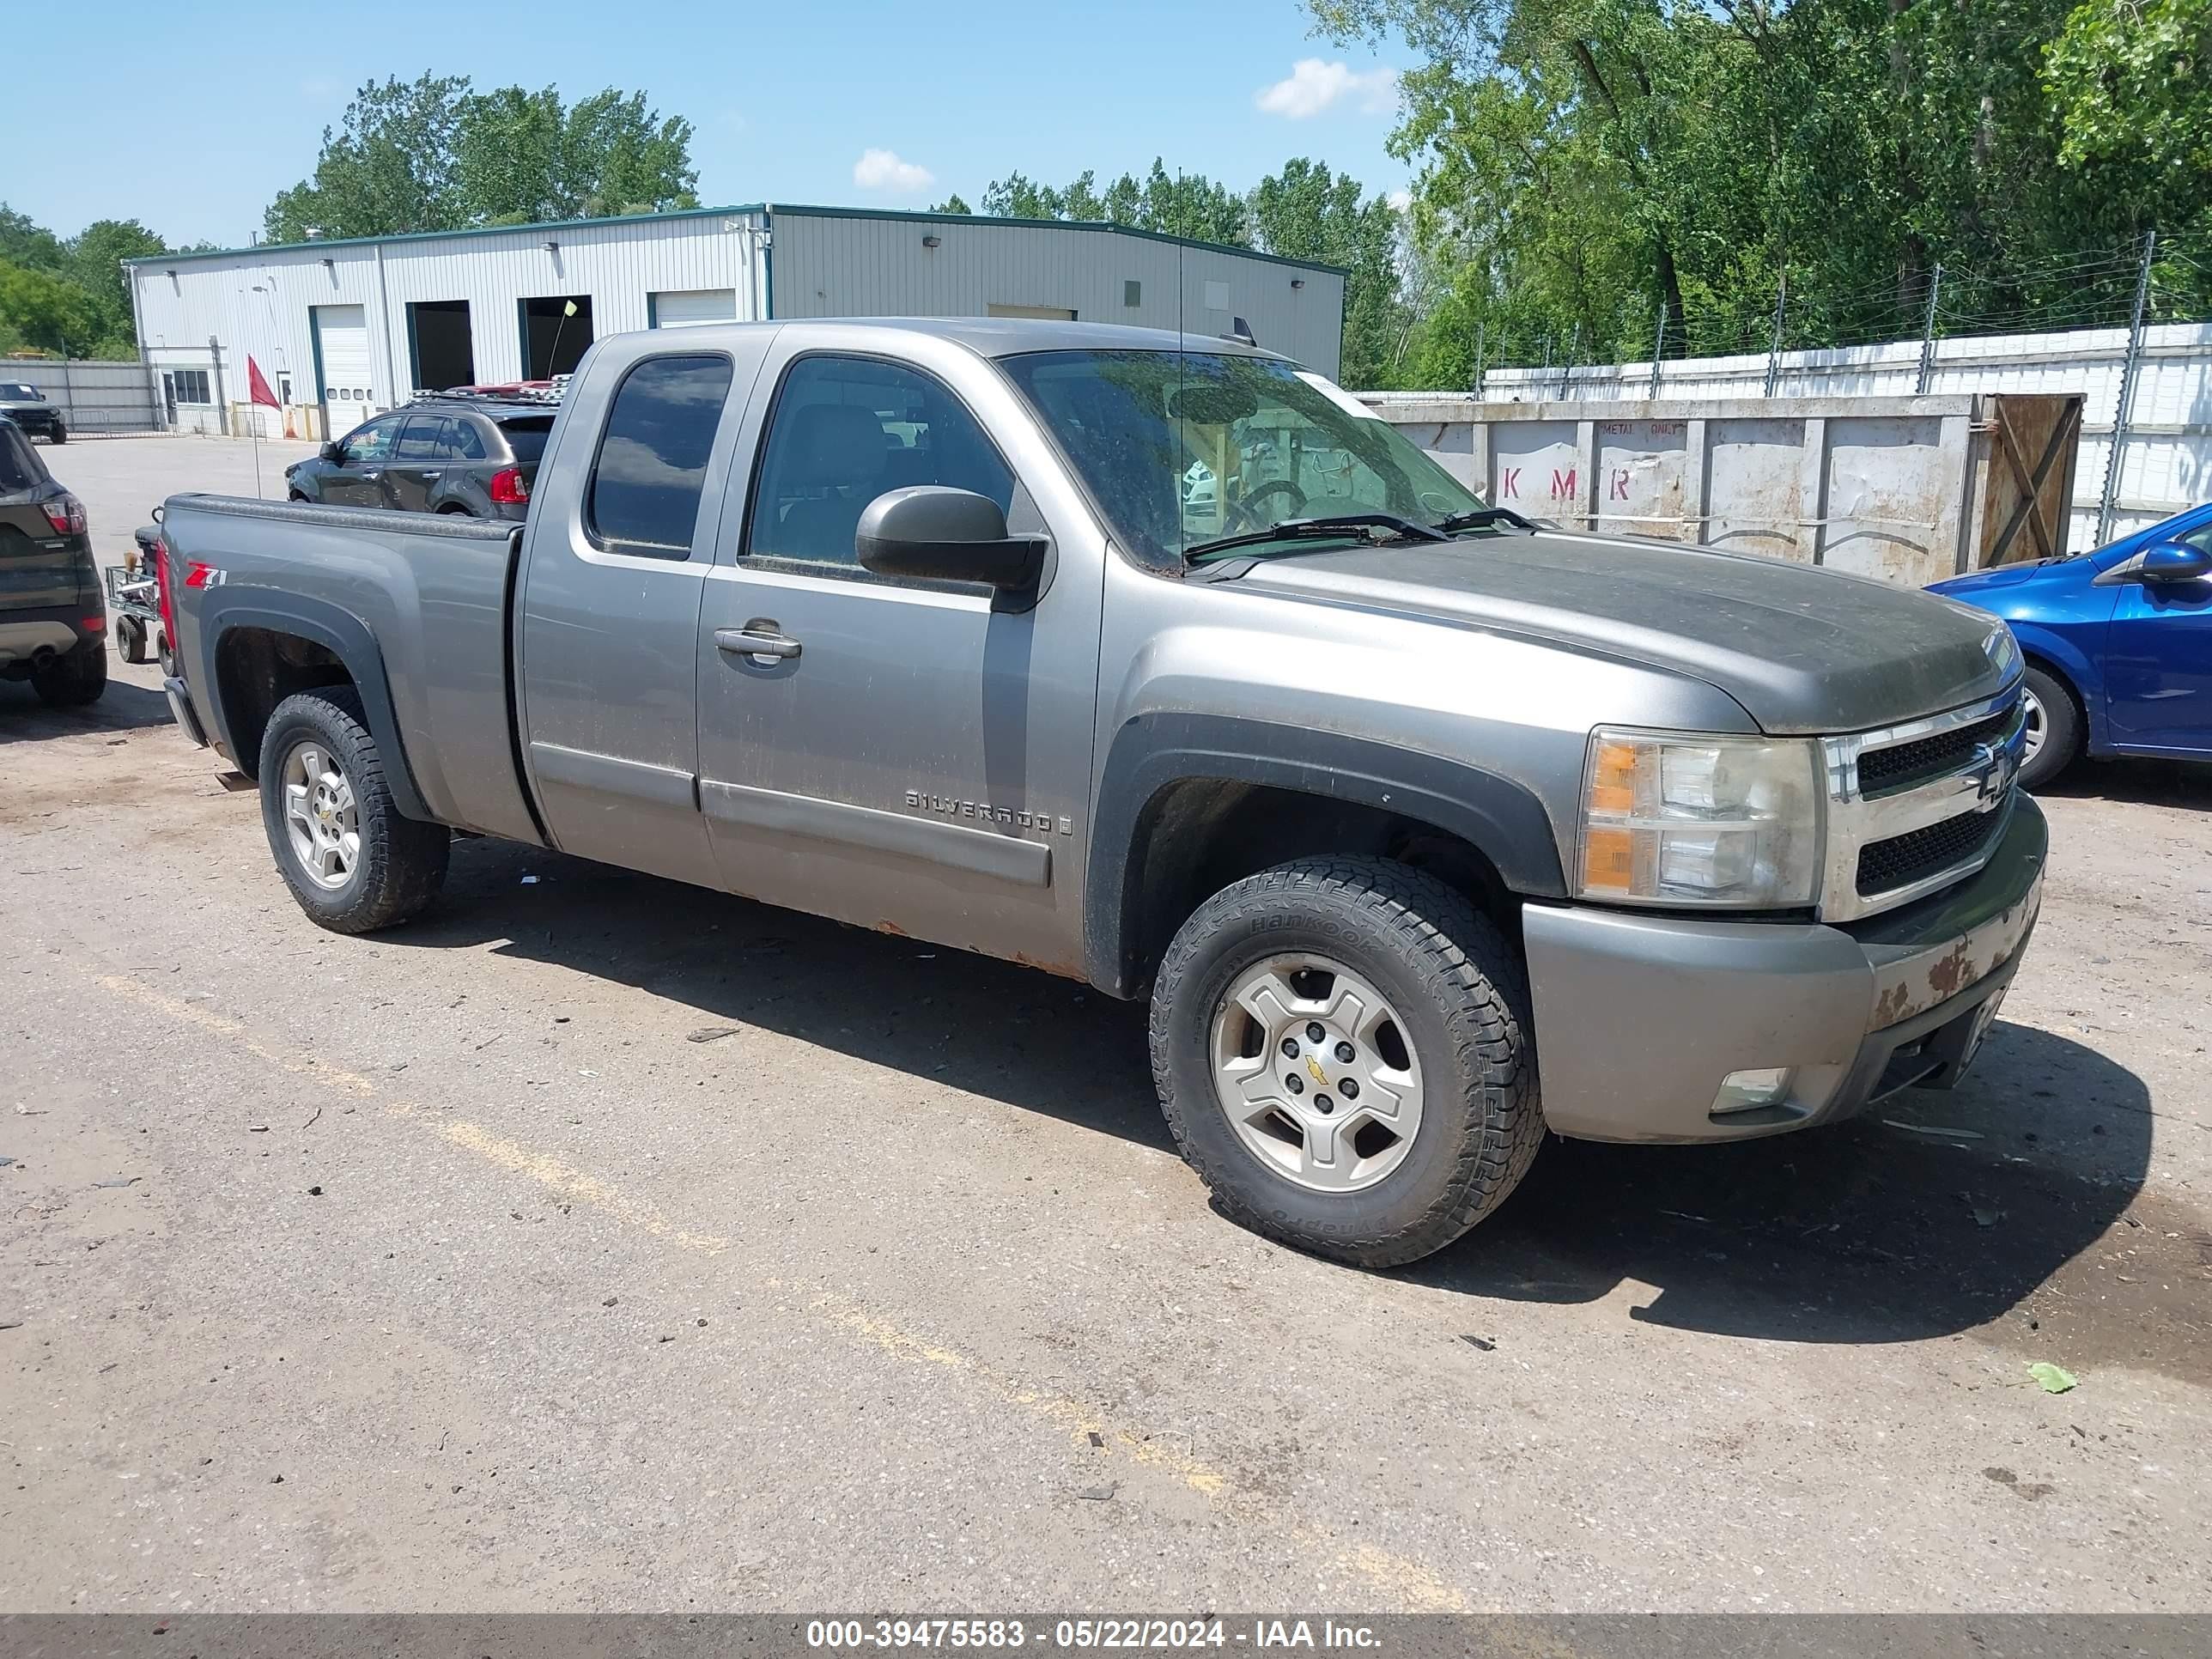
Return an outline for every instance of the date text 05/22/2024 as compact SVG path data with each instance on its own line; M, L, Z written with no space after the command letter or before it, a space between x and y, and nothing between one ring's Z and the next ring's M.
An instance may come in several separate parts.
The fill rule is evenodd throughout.
M1378 1634L1368 1625L1300 1618L1254 1619L1242 1625L1212 1617L1186 1619L1111 1618L1055 1620L983 1619L817 1620L808 1621L805 1635L809 1648L837 1650L955 1648L1015 1650L1034 1646L1065 1650L1154 1650L1224 1648L1370 1650L1380 1646Z

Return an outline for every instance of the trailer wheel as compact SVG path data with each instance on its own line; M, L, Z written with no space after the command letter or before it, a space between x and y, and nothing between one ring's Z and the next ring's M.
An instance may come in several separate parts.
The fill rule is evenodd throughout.
M151 659L144 626L137 617L125 616L117 620L114 631L119 653L126 662L135 665L145 663Z
M404 817L394 804L374 738L369 732L358 695L349 687L331 687L289 697L273 712L261 744L258 776L265 831L278 866L304 912L319 926L348 935L396 925L416 915L434 899L446 877L451 836L444 827Z

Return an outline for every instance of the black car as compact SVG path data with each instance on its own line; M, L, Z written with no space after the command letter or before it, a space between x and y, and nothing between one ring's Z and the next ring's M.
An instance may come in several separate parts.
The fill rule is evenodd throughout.
M0 380L0 416L5 416L26 434L43 436L56 446L66 442L67 433L62 412L44 397L36 386L20 380Z
M359 425L342 440L324 443L318 456L287 468L289 500L332 505L459 514L483 519L520 520L526 515L531 487L557 411L545 402L441 396L422 399Z
M58 706L86 705L100 697L107 681L106 645L106 616L100 574L92 551L84 508L78 498L53 479L21 429L9 418L0 416L0 680L29 680L42 701Z

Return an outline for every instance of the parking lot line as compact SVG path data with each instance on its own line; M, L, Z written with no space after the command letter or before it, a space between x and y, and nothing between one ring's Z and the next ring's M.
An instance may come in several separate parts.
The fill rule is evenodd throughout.
M977 1393L1082 1443L1121 1455L1194 1492L1244 1522L1279 1528L1302 1551L1331 1550L1336 1566L1370 1584L1407 1612L1463 1612L1474 1610L1463 1593L1425 1565L1366 1542L1342 1547L1329 1534L1237 1483L1228 1473L1173 1447L1166 1437L1099 1415L1072 1396L1041 1390L929 1335L911 1332L842 1292L819 1287L801 1304L816 1321L872 1346L896 1360L958 1377ZM594 1174L467 1121L436 1121L416 1102L396 1098L383 1104L386 1119L426 1126L439 1140L645 1235L688 1252L714 1255L729 1249L730 1238L678 1225L655 1206ZM226 1041L258 1060L368 1100L382 1097L371 1079L313 1055L293 1057L255 1035L246 1023L158 991L125 975L95 972L92 982L112 994ZM758 1288L788 1292L801 1287L763 1277Z

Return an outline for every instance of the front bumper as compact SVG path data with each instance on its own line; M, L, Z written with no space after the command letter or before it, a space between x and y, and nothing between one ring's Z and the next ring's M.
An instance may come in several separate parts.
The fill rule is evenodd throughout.
M1811 923L1717 922L1532 902L1522 912L1547 1126L1560 1134L1601 1140L1674 1142L1743 1139L1838 1120L1905 1085L1948 1087L1964 1073L2016 967L2036 921L2049 837L2043 816L2031 798L2015 792L1995 850L1981 871L1948 891L1847 927ZM1712 1109L1724 1078L1738 1071L1784 1067L1793 1070L1788 1095L1769 1105L1716 1115Z

